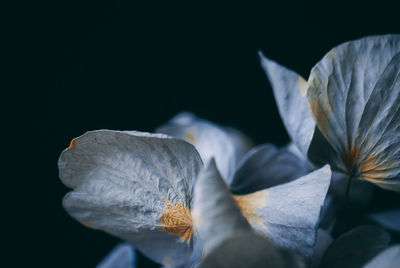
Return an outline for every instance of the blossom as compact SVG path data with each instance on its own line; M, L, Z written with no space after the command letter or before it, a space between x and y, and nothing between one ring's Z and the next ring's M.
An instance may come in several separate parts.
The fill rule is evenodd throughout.
M285 126L291 138L303 155L317 165L329 163L333 169L345 173L351 178L362 179L373 183L382 188L400 192L400 137L399 133L400 117L399 111L400 103L400 81L399 77L400 63L400 35L381 35L368 37L342 44L334 48L324 56L322 60L312 69L308 81L297 74L264 57L260 51L262 64L271 82L279 110Z
M167 266L192 266L199 262L203 253L203 245L194 232L192 211L194 184L203 165L201 154L207 156L205 148L212 148L201 142L195 147L186 141L162 134L154 134L132 131L97 130L88 132L72 141L69 147L61 154L59 162L60 177L63 183L74 190L65 196L63 204L70 215L88 227L102 230L131 243L148 257ZM255 231L272 240L274 244L293 250L309 259L313 254L317 224L320 210L330 183L330 167L325 167L297 180L244 195L234 195L235 204ZM226 186L235 175L229 176L232 165L223 162L238 158L238 151L245 151L241 145L246 144L237 132L229 132L209 123L202 121L203 127L195 128L188 125L178 125L174 127L180 133L191 133L187 136L195 144L203 139L198 133L220 133L223 138L238 142L223 156L217 152L223 151L226 140L221 148L213 147L212 157L221 157L219 162L227 177L220 176L216 163L213 171L216 175L209 182L219 182ZM241 168L248 171L247 164L254 164L254 157L244 157ZM209 190L209 196L216 197L221 187ZM236 185L240 185L244 178L243 174L235 177ZM203 131L203 128L214 128L221 131ZM204 137L205 141L218 136ZM220 204L218 202L213 204L217 210ZM251 183L242 188L253 187Z

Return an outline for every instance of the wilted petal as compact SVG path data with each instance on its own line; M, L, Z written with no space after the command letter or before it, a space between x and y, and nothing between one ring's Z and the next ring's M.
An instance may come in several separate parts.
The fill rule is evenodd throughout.
M192 252L191 238L193 232L190 211L193 183L202 165L200 156L192 145L184 141L159 134L155 135L146 133L100 130L86 133L72 141L70 147L61 154L59 161L59 175L64 184L75 189L65 196L63 204L69 214L87 226L105 231L132 243L141 251L154 260L172 265L177 265L185 261Z
M234 176L234 178L230 186L231 191L236 194L241 194L254 192L260 190L288 182L298 178L308 173L309 169L308 163L306 161L290 152L288 148L277 149L273 144L265 144L251 150L244 158Z
M397 245L389 247L380 253L374 258L363 267L365 268L398 268L398 267L400 263L400 245Z
M373 213L369 215L370 218L384 227L392 231L394 231L400 233L400 208L390 210L381 212Z
M353 268L361 267L375 256L381 251L386 248L390 241L390 235L384 230L378 227L372 226L361 226L342 235L330 245L324 255L320 266L324 268L337 267L355 267Z
M137 267L136 262L136 255L134 247L127 243L121 243L116 246L96 267L99 268L133 268Z
M247 219L255 230L269 238L275 243L280 246L294 251L308 258L313 255L317 225L320 213L330 182L331 173L328 165L322 168L291 182L246 195L238 195L234 197L243 214Z
M245 154L251 147L250 141L241 133L237 130L232 128L225 128L208 121L198 118L194 115L188 112L184 112L177 115L166 124L156 129L157 132L162 133L185 140L193 144L199 152L203 159L204 163L208 163L212 157L214 158L224 180L229 184L236 169L240 161Z
M297 146L304 156L306 156L312 139L315 127L315 122L311 115L307 105L307 82L300 76L296 73L288 69L265 57L260 50L259 54L262 66L270 81L281 117L291 139Z
M312 69L308 84L307 95L311 111L320 131L333 148L328 155L322 147L320 152L314 153L313 157L318 158L320 162L330 163L334 169L340 170L356 178L360 178L374 183L383 188L400 192L400 165L398 160L400 156L400 78L400 35L383 35L363 38L355 41L345 43L334 48Z

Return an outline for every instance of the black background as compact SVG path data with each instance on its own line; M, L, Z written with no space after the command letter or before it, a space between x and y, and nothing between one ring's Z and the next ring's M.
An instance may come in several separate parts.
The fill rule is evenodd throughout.
M31 85L22 91L24 103L23 114L35 136L24 135L33 150L28 162L34 162L35 170L21 181L33 184L23 188L33 195L29 200L22 197L16 212L24 219L17 234L27 233L34 236L13 237L17 242L11 249L19 255L17 262L39 263L41 267L93 267L119 241L107 234L84 227L68 216L61 206L62 197L69 191L58 178L57 162L59 155L72 139L89 130L108 129L151 131L182 110L189 110L202 117L221 124L237 127L257 143L271 142L281 146L287 142L288 138L278 114L269 84L259 64L257 52L260 48L267 56L307 78L312 67L333 47L343 42L373 34L400 33L398 9L394 4L381 1L374 3L362 2L356 3L265 1L254 4L205 4L201 2L171 3L142 2L59 1L50 3L32 4L21 8L20 19L13 20L9 28L14 35L23 37L16 47L20 58L13 63L28 71L29 75L18 77Z

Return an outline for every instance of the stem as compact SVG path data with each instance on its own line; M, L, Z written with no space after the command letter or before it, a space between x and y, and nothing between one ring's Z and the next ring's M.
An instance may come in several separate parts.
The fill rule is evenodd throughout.
M349 176L349 179L348 179L346 188L345 197L346 202L350 201L349 200L349 196L350 188L353 177L354 176Z

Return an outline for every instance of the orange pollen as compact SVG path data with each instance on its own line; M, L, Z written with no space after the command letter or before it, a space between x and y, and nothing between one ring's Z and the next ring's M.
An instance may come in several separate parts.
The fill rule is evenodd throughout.
M193 234L193 228L192 219L190 211L186 206L179 202L172 204L167 200L165 198L164 203L166 207L165 211L162 213L160 221L161 225L160 229L169 233L180 237L183 242L188 242Z
M70 149L77 144L76 143L76 142L74 138L73 141L72 139L69 145L68 149Z

